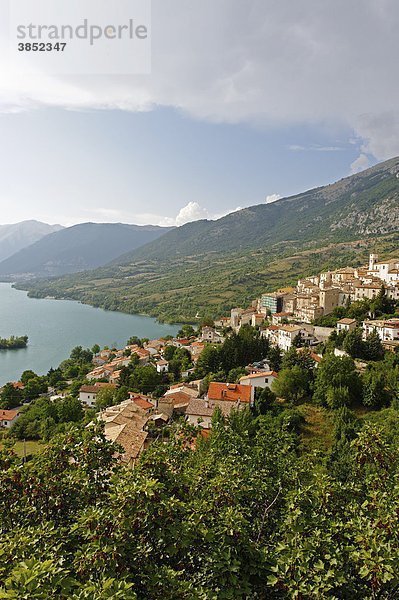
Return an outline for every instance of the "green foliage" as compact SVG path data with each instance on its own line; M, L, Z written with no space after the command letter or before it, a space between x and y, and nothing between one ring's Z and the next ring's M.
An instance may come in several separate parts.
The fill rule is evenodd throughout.
M247 306L264 292L276 290L283 285L291 285L301 278L323 271L366 262L371 242L376 252L390 254L394 252L397 233L394 218L390 224L383 216L386 199L395 207L398 201L398 181L394 174L398 167L396 163L390 167L378 166L379 173L356 175L354 180L344 181L272 204L255 206L215 221L201 221L187 224L168 233L150 244L123 257L118 262L95 271L75 274L56 279L25 282L18 286L28 288L31 296L40 297L51 296L76 299L103 308L131 313L143 313L177 323L194 323L197 314L207 315L213 319L227 313L235 306ZM371 240L361 224L365 222L376 232ZM356 194L356 211L360 218L353 220L353 194ZM366 241L357 245L356 240Z
M362 328L355 328L348 332L343 341L343 348L346 353L353 358L364 358L365 352L365 347L362 336Z
M350 403L361 403L362 391L361 380L356 372L354 361L349 357L337 357L332 354L327 354L320 363L316 373L313 398L315 402L325 406L328 405L327 395L331 390L348 389ZM329 399L334 397L334 393Z
M114 398L116 391L114 386L105 386L101 387L97 394L96 399L96 410L99 411L104 409L114 404Z
M0 409L12 409L18 407L23 401L23 394L21 390L14 387L13 383L7 383L3 388L0 397Z
M15 349L24 348L27 346L28 342L28 336L26 335L18 337L12 336L8 339L4 338L0 338L0 350L6 349Z
M78 423L83 419L84 413L80 401L76 398L68 397L64 399L52 402L47 398L42 398L33 402L22 414L12 426L10 432L11 436L18 439L48 439L59 430L63 430L64 424L71 423Z
M305 399L309 392L310 377L309 372L298 365L294 365L291 369L288 368L280 370L278 379L274 380L272 386L272 392L278 396L296 404L300 401Z

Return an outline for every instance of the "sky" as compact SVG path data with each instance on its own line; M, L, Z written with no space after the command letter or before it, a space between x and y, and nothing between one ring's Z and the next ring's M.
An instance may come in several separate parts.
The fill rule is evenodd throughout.
M187 0L153 0L151 26L152 62L151 73L135 75L55 75L45 71L23 74L17 72L7 51L9 33L7 13L9 1L0 0L0 180L1 224L33 219L66 225L89 221L165 225L178 225L201 218L216 218L240 208L267 202L335 181L399 154L399 5L396 0ZM101 12L108 0L82 0Z

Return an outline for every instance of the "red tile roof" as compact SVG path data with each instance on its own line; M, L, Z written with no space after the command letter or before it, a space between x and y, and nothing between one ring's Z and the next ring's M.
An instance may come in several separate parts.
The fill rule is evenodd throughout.
M235 384L225 383L211 382L209 387L208 394L208 398L211 400L225 400L235 402L239 400L242 402L250 402L251 392L251 386Z
M147 410L154 408L153 404L146 400L140 397L136 397L138 398L133 398L135 404L144 409Z
M10 421L14 419L20 412L21 411L5 410L0 410L0 421L4 420L8 420Z

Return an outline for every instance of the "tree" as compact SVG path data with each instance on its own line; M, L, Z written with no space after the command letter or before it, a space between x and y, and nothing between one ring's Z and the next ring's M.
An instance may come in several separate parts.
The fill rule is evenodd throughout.
M65 398L57 404L58 417L60 422L64 423L68 423L72 422L77 423L82 420L84 415L84 411L81 403L79 399L70 396Z
M254 412L256 416L264 415L267 414L274 404L276 399L275 393L268 388L263 388L256 387L255 391Z
M383 359L385 354L385 350L378 334L374 329L367 337L365 344L365 358L372 361L378 361Z
M362 330L359 328L355 328L348 332L343 341L343 348L346 353L353 358L365 358L365 347L362 336Z
M118 404L129 398L129 394L128 387L126 386L120 386L115 395L115 403Z
M21 405L23 401L23 394L21 390L17 388L16 389L12 383L7 383L3 388L0 397L0 408L7 410L15 408Z
M304 399L308 393L309 376L307 372L298 365L294 365L291 369L284 369L280 371L278 379L273 381L272 388L273 393L291 402L296 403L300 400Z
M386 382L384 374L377 368L373 368L366 371L364 378L363 403L365 405L375 409L379 409L390 404L391 397L386 387Z
M211 345L206 345L199 357L195 369L196 375L200 378L205 377L205 375L211 372L215 372L219 369L220 361L220 349L210 344Z
M322 361L320 362L315 375L314 392L313 399L318 403L322 405L327 405L327 393L332 388L347 388L349 392L351 404L357 402L361 402L362 392L362 386L361 381L355 369L355 365L353 359L349 357L337 357L332 354L326 354Z
M25 386L31 378L32 379L36 378L39 376L31 370L25 370L22 374L20 380L23 384Z
M172 345L167 345L169 346L166 346L164 351L163 354L163 358L168 361L172 360L177 349L176 347Z
M91 350L94 355L98 355L100 353L100 349L101 350L99 345L98 344L94 344Z
M311 350L308 348L304 348L298 352L296 347L291 347L284 355L282 359L282 368L291 368L295 365L298 365L302 368L311 371L315 368L315 361L311 354Z
M48 389L46 377L39 377L37 376L29 379L24 388L23 392L24 400L28 402L36 398L42 394L46 394Z
M272 370L277 372L280 370L282 361L282 354L280 348L277 346L270 348L270 349L267 356L269 363L270 366Z
M303 341L300 331L294 338L292 342L294 348L301 348L303 345Z
M206 316L201 319L201 321L198 330L201 333L202 328L206 327L210 327L214 328L215 326L215 324L212 318L208 316Z
M133 337L130 337L127 343L128 346L133 345L133 346L136 345L140 347L142 347L142 343L141 339L136 336L131 336Z
M97 412L113 405L114 401L115 392L115 388L108 386L102 386L98 392L96 398L96 406Z
M339 386L341 387L329 387L326 393L326 403L327 407L333 410L335 409L339 409L350 406L351 402L351 397L348 388Z
M130 378L130 385L132 391L141 393L148 394L154 391L162 382L162 375L152 366L147 366L143 367L137 367L134 371Z

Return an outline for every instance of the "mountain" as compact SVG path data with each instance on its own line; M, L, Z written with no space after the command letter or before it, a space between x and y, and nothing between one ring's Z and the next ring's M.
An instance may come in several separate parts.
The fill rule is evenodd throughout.
M49 225L45 223L34 220L29 220L18 223L6 225L0 225L0 261L3 261L17 252L39 240L50 233L58 231L62 229L62 225Z
M176 228L154 241L117 258L113 263L94 271L59 279L52 282L41 281L28 286L31 296L53 295L57 297L71 298L110 309L144 313L166 320L193 321L197 313L215 316L228 311L235 305L246 305L264 291L295 283L297 278L328 269L364 263L369 251L373 250L385 255L397 252L399 243L399 156L333 184L318 188L269 204L258 205L235 212L215 221L199 221Z
M149 242L169 231L169 228L164 228L153 226L142 226L122 224L84 223L51 233L33 244L23 249L0 263L0 276L11 278L27 278L64 275L70 273L74 273L88 269L94 269L108 262L122 253L131 250Z

